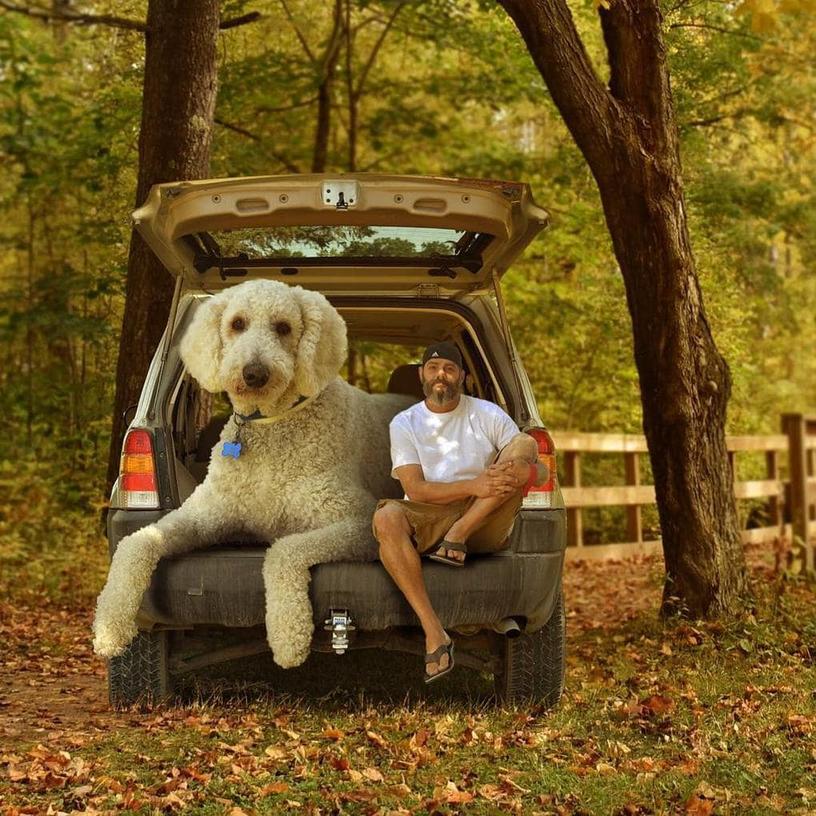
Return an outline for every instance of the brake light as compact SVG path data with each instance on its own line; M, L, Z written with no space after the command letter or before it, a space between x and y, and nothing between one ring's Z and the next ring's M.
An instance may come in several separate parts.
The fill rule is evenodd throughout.
M158 509L160 505L159 501L152 440L150 433L143 429L133 429L127 433L123 448L120 469L120 497L124 508Z
M526 432L535 439L538 447L538 459L539 463L546 465L549 471L549 477L546 482L540 485L531 487L523 502L524 507L552 507L552 495L557 485L557 472L555 447L551 437L545 428L531 428Z

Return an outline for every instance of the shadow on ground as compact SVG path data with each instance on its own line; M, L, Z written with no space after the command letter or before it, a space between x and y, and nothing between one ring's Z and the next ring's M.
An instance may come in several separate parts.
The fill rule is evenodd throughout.
M177 703L224 705L253 702L319 704L321 708L343 709L376 705L402 705L421 701L468 707L490 705L493 701L493 677L459 666L447 676L429 685L424 684L422 657L376 649L364 649L341 655L313 653L301 667L284 670L275 665L270 654L233 661L176 678Z

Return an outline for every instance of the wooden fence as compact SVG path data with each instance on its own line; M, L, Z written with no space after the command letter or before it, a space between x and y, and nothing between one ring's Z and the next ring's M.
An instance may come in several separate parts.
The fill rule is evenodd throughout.
M645 437L636 435L556 432L552 434L561 462L561 487L568 514L568 559L623 557L638 553L661 552L661 539L644 539L641 507L655 504L654 485L641 483L640 457L648 454ZM782 417L782 434L761 436L727 436L728 455L734 474L735 498L765 501L767 526L743 530L743 542L769 542L781 535L799 537L804 543L816 538L816 417L785 413ZM586 508L623 506L626 511L626 542L585 545L582 511ZM588 454L622 454L625 484L612 486L583 485L581 476L582 456ZM765 454L764 479L739 480L738 455L742 453ZM806 563L811 569L814 565L814 548L807 546Z

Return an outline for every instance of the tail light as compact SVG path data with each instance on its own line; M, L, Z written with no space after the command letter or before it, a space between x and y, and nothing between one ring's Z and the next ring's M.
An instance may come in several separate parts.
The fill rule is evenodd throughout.
M124 508L156 509L160 506L158 492L152 437L148 431L141 429L133 429L128 432L125 439L121 460L119 490Z
M546 482L540 485L531 487L523 502L523 507L551 507L553 493L557 484L557 472L555 447L551 437L545 428L533 428L527 430L527 434L535 438L538 448L538 461L548 468L549 476Z

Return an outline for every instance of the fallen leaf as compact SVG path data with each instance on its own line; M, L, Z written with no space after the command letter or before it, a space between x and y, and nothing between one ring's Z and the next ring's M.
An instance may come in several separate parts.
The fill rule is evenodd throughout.
M410 742L411 747L420 747L424 746L427 742L429 735L429 731L426 729L420 729L411 737Z
M689 776L695 776L699 771L700 764L698 760L691 758L686 758L677 765L677 769L683 774Z
M410 787L404 783L399 783L401 784L389 786L386 790L389 794L397 798L402 799L412 795L413 793Z
M386 747L388 743L387 743L385 739L375 732L371 731L367 731L366 734L367 738L374 744L382 748Z
M662 715L674 709L675 705L674 701L670 698L662 695L653 695L641 701L641 706L649 713L655 715Z
M362 773L363 776L368 779L375 782L381 782L385 780L381 772L375 768L371 767L363 770Z
M288 783L284 782L275 782L263 786L259 791L260 796L267 796L273 794L289 792L290 787Z
M341 801L352 802L369 802L377 797L377 793L373 790L361 789L357 789L352 791L342 792L339 797Z
M691 816L709 816L713 813L715 802L717 795L713 787L703 780L697 787L685 804L685 812Z
M345 735L344 731L334 728L326 728L322 733L323 737L334 741L338 741L343 739Z
M498 787L497 785L488 783L479 787L478 791L479 795L490 801L495 801L505 797L505 792Z

